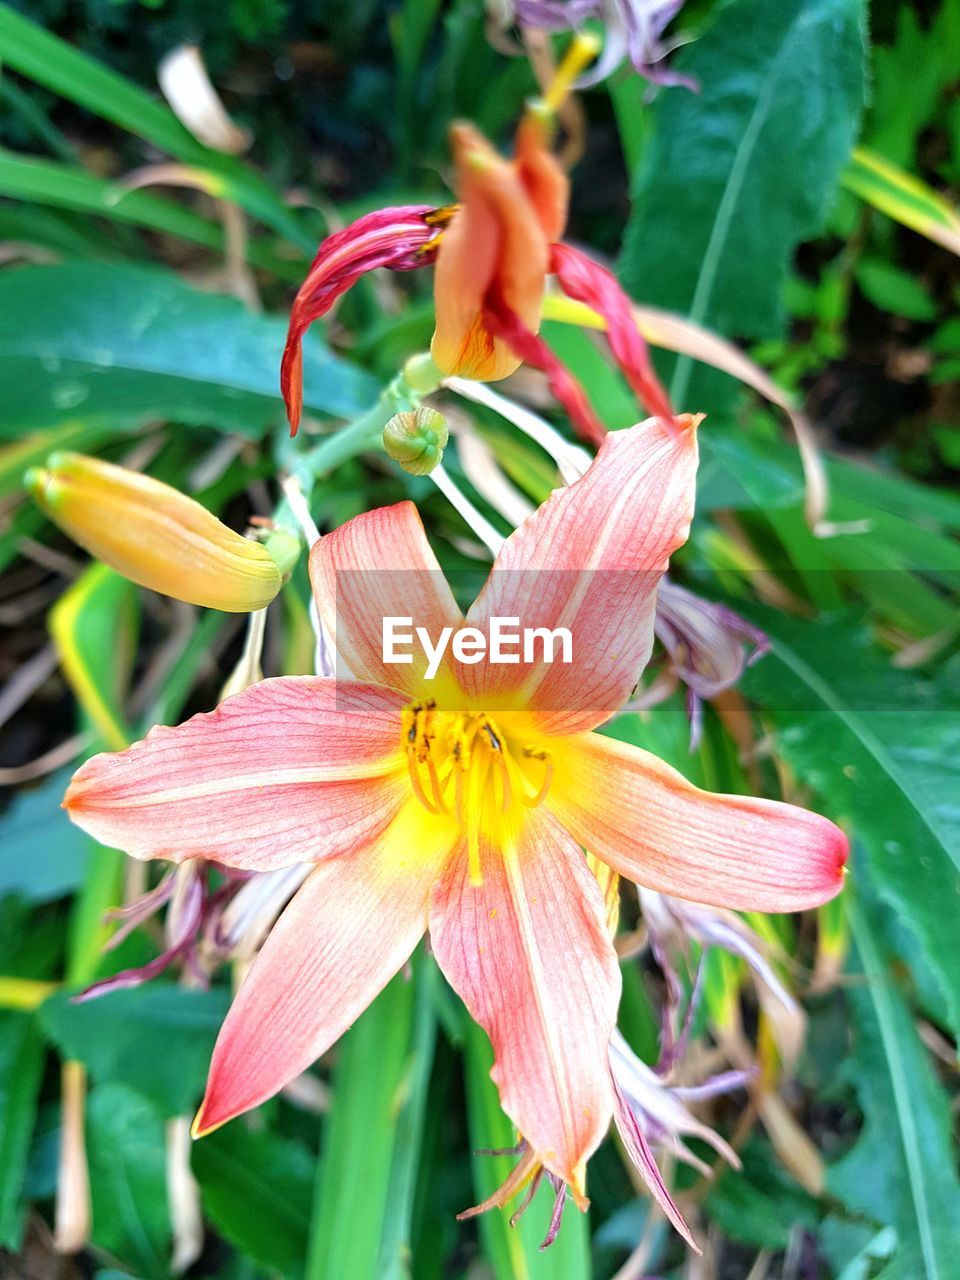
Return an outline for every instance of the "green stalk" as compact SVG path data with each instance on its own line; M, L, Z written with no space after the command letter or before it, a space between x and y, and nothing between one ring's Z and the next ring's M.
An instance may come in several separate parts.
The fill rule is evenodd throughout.
M325 1123L305 1280L383 1280L385 1275L402 1275L416 1167L418 1163L426 1085L433 1049L432 1010L428 979L422 971L433 966L423 955L413 962L416 976L412 983L402 974L395 977L340 1042L332 1106Z
M406 1084L408 1091L397 1121L395 1146L380 1253L376 1274L384 1280L403 1280L408 1275L413 1211L424 1132L424 1124L436 1042L435 990L440 976L432 957L419 953L413 960L415 996L411 1050Z

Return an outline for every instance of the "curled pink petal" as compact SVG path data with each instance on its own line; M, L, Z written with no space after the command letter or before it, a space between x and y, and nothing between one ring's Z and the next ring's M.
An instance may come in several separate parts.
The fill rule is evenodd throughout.
M647 347L634 318L631 301L612 274L586 255L569 245L557 243L552 246L551 267L564 294L589 306L605 319L607 336L612 351L630 386L648 413L656 415L669 427L675 417L669 398L653 368Z
M395 271L405 271L428 265L434 260L437 226L449 213L422 205L380 209L366 215L323 240L292 307L289 330L281 366L281 388L293 435L297 431L302 411L302 336L311 323L326 314L337 298L351 287L361 275L378 267L385 267Z

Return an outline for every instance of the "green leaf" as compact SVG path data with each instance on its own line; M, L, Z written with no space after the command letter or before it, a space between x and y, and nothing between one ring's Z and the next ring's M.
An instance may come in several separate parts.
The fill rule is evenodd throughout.
M137 988L116 990L82 1003L73 1003L68 992L57 993L40 1008L40 1020L44 1031L65 1057L82 1062L95 1080L128 1084L170 1118L194 1109L202 1092L214 1042L229 1003L225 989L193 990L156 982Z
M858 624L841 620L808 623L770 611L749 611L771 638L772 652L746 674L742 686L776 728L778 753L823 799L828 817L846 820L863 845L871 882L921 942L925 958L947 1001L954 1030L960 1029L960 973L955 962L955 914L944 905L956 901L960 880L960 812L953 798L960 792L960 727L956 691L891 667Z
M697 482L697 511L701 512L725 507L743 510L757 508L766 509L799 505L803 498L803 483L799 471L783 465L783 449L752 437L738 426L731 429L716 428L702 433L700 440L701 457Z
M123 708L138 635L137 595L133 585L104 565L93 562L65 592L50 611L48 623L66 679L78 702L80 726L95 731L94 745L121 751L132 739ZM71 908L66 974L68 982L82 985L92 980L97 968L104 939L103 913L116 903L122 871L122 854L94 843L81 890Z
M782 329L781 295L787 267L796 244L818 231L830 210L839 174L855 139L864 93L863 6L861 0L736 0L721 8L711 29L675 59L675 68L699 80L701 93L662 92L653 109L653 135L643 154L621 266L625 286L640 300L670 308L729 336L756 338L776 336ZM677 360L671 390L675 402L686 406L692 367L689 357Z
M100 63L24 17L5 4L0 4L0 61L64 97L147 140L174 157L205 170L218 178L218 193L236 202L310 253L313 240L266 182L239 161L204 146L182 125L168 106L117 72Z
M76 262L54 267L28 267L4 272L0 284L0 374L5 396L3 431L9 435L84 418L129 425L159 418L258 436L284 420L277 372L286 334L286 320L248 312L237 300L196 290L172 274L150 268ZM376 399L379 389L367 375L329 353L314 333L305 344L305 403L309 411L344 419L356 416Z
M255 1132L240 1123L231 1125L194 1144L191 1162L200 1186L204 1212L218 1232L267 1272L295 1276L302 1274L306 1257L315 1159L303 1144L267 1131Z
M126 189L122 184L97 177L76 166L52 162L40 158L15 155L0 150L0 195L26 201L33 205L60 207L119 222L161 231L218 251L225 247L222 225L185 208L172 200L148 191ZM304 273L305 263L293 262L267 252L259 242L251 238L246 243L246 257L252 264L265 267L281 277L297 282ZM111 238L104 236L102 256L111 256Z
M69 773L57 773L45 780L41 786L17 794L0 820L0 897L13 892L31 902L40 903L57 899L77 889L82 882L90 854L90 840L65 817L61 804Z
M899 316L921 322L936 319L937 307L924 286L909 273L879 258L863 258L857 265L855 272L856 281L864 296L878 308Z
M165 1129L163 1119L144 1097L121 1084L108 1084L92 1090L86 1108L86 1134L93 1218L92 1237L94 1245L134 1268L134 1274L147 1280L165 1280L169 1273L168 1256L171 1231L166 1185Z
M854 150L850 164L843 176L843 186L889 217L956 253L960 253L960 215L954 207L935 191L913 175L898 168L882 157L865 148L859 147Z
M33 1015L3 1012L0 1016L0 1249L19 1250L22 1234L21 1193L37 1110L37 1100L42 1078L44 1050Z
M435 993L441 976L432 958L418 952L413 959L414 1004L410 1050L405 1068L403 1098L397 1117L396 1134L377 1270L378 1280L405 1280L409 1277L414 1204L418 1186L425 1118L434 1058L437 1019Z
M705 1203L708 1215L729 1238L762 1248L783 1249L787 1247L792 1233L799 1226L813 1231L820 1219L816 1203L782 1168L766 1145L755 1140L739 1153L743 1161L743 1170L734 1170L719 1162L717 1181L711 1184Z
M907 1006L896 988L894 963L883 954L877 935L875 909L859 895L849 894L847 904L853 937L866 985L849 984L847 994L855 1030L853 1055L849 1063L849 1077L857 1090L864 1115L864 1129L850 1154L828 1170L828 1188L849 1207L897 1230L898 1246L892 1262L877 1280L897 1280L905 1276L947 1280L956 1274L956 1245L960 1235L960 1189L951 1144L952 1127L948 1097L934 1073Z
M308 1280L380 1280L379 1259L397 1135L398 1110L405 1094L414 992L412 984L401 974L393 979L340 1042L332 1105L325 1128L322 1161L318 1174L307 1266Z
M125 719L124 702L137 639L138 616L136 590L130 582L104 565L94 561L56 602L48 617L48 624L64 673L88 724L94 728L103 744L114 750L120 750L131 744L132 736Z
M942 94L954 86L960 54L960 23L956 6L946 3L922 13L907 5L895 5L881 21L896 17L895 37L878 42L873 52L871 104L865 131L867 143L890 161L908 165L913 161L920 132L934 123ZM909 84L909 92L904 91L905 84Z

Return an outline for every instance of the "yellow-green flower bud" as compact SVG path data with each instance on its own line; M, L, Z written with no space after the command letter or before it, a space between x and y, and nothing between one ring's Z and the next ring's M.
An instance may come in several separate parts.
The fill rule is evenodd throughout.
M80 454L60 453L49 456L46 468L32 468L25 476L25 485L48 517L89 553L134 582L182 601L230 612L249 612L266 607L282 586L282 573L264 546L231 530L200 504L170 486L145 475Z
M383 430L383 442L386 453L406 471L414 475L427 475L440 463L448 438L448 430L444 417L432 408L421 406L418 410L398 413L390 419Z

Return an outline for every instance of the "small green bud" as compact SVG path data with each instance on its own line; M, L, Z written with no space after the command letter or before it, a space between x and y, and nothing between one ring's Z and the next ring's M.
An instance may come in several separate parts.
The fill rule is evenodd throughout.
M422 405L418 410L398 413L391 418L382 431L385 452L409 474L421 476L429 474L440 463L449 435L445 419L438 411Z

